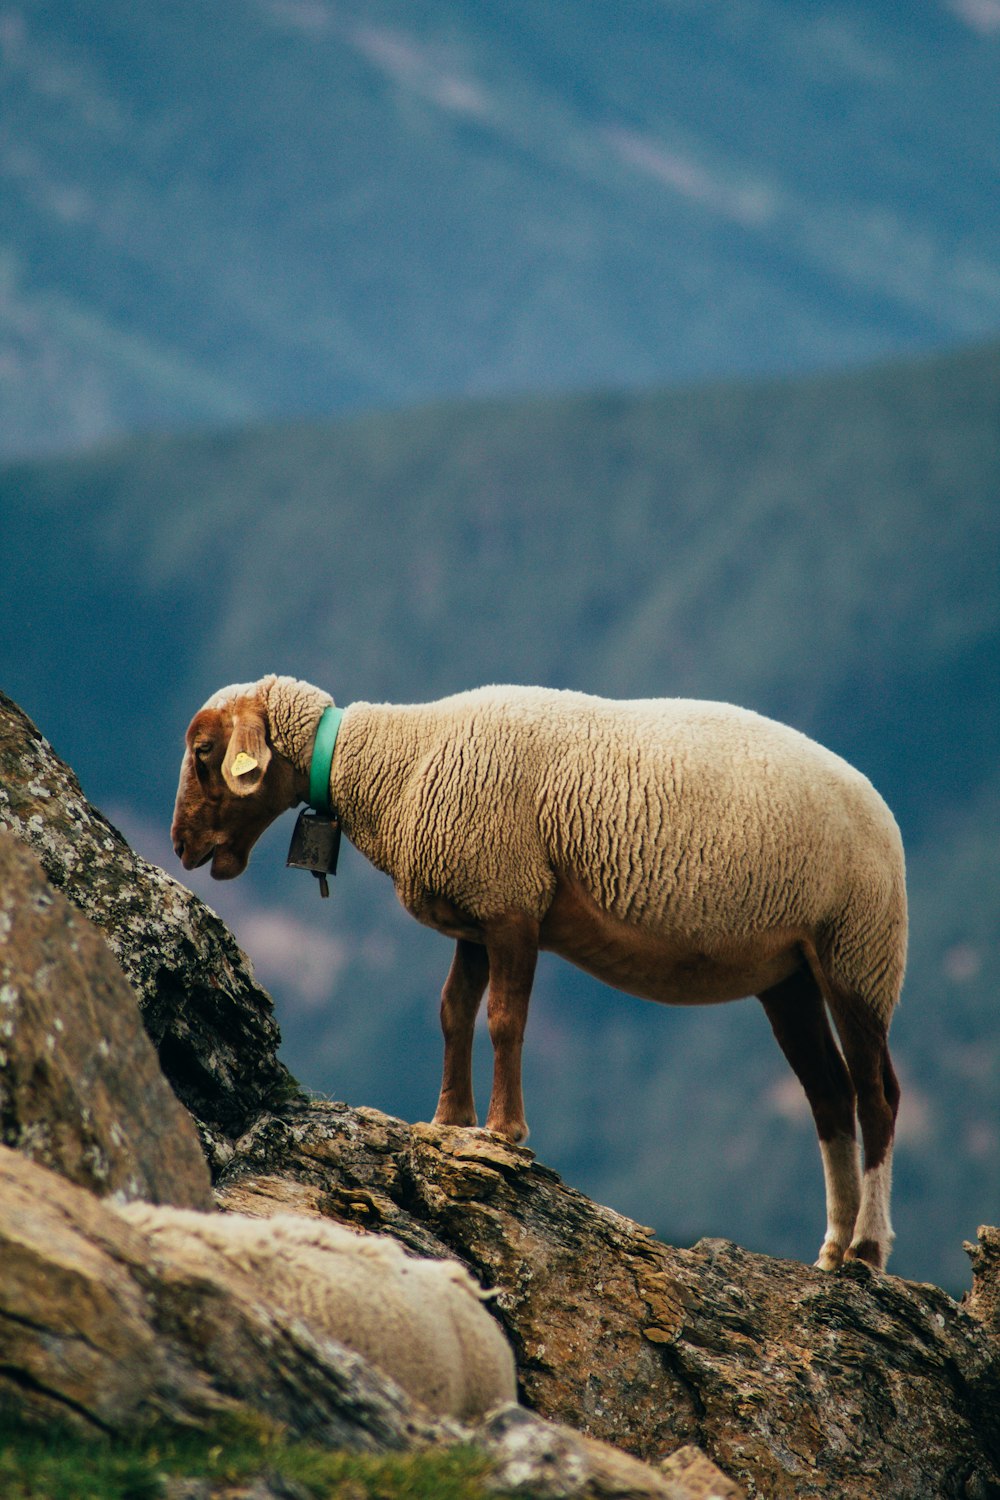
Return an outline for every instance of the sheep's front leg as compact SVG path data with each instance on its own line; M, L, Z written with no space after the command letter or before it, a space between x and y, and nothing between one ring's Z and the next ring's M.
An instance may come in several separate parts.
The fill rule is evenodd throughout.
M538 954L539 923L521 914L512 914L487 922L485 930L489 967L488 1025L494 1052L494 1078L486 1128L514 1142L524 1141L528 1134L524 1111L521 1077L522 1048L530 996Z
M440 1017L444 1040L444 1061L441 1091L434 1117L434 1123L448 1125L475 1125L477 1120L473 1093L472 1058L475 1021L489 975L489 963L486 949L480 944L461 939L457 943L455 954L441 997Z

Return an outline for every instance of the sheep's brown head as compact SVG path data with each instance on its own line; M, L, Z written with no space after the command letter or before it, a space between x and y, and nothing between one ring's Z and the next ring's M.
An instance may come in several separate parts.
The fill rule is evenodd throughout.
M217 879L233 879L245 871L253 845L274 819L306 796L305 778L270 743L266 717L260 702L251 696L239 696L219 706L207 706L197 713L188 728L171 831L172 844L185 869L196 869L211 860L211 875Z

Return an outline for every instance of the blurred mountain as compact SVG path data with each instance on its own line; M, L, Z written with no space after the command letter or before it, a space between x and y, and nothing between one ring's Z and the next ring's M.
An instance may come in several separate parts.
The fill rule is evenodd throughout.
M712 376L816 369L990 336L1000 327L1000 230L994 188L1000 174L1000 25L995 0L927 0L902 8L855 0L801 7L786 0L637 0L622 9L591 0L515 0L500 8L443 0L181 0L159 9L118 0L10 0L0 16L0 440L6 455L46 452L126 431L419 402L442 396L659 384Z
M685 695L734 700L792 722L860 765L897 811L909 854L913 958L893 1041L905 1092L897 1170L898 1271L960 1288L967 1278L959 1241L996 1216L1000 1179L1000 1049L994 980L1000 939L1000 670L1000 345L856 373L634 393L444 404L398 414L135 440L78 457L0 469L1 682L77 769L88 795L119 821L139 850L180 874L166 838L184 727L214 689L276 669L322 683L339 700L420 700L485 681L531 681L622 696ZM525 1058L528 1111L538 1154L592 1194L682 1241L715 1232L757 1248L811 1258L822 1226L822 1175L808 1111L755 1002L690 1014L618 996L552 959L541 964ZM284 869L285 823L266 837L245 880L224 887L197 871L190 883L231 922L276 998L288 1065L307 1086L415 1119L432 1111L441 1056L436 1011L449 945L404 916L387 882L348 850L328 904L317 900L313 881Z

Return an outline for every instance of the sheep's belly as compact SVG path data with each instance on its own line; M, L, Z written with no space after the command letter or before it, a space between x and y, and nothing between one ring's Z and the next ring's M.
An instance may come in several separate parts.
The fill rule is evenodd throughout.
M791 975L803 962L801 945L806 934L782 929L698 946L672 933L662 933L630 924L605 912L576 884L561 883L540 930L540 947L554 952L613 987L645 999L672 1004L704 1004L722 1002L759 994Z

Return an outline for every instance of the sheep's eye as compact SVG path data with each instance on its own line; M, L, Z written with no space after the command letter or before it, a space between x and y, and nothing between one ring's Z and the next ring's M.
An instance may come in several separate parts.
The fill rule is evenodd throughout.
M213 746L211 742L199 742L194 745L193 749L196 760L202 762L206 762L211 753Z

